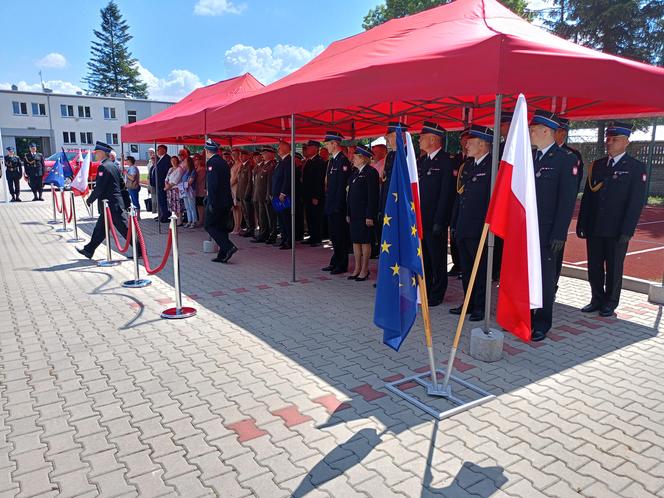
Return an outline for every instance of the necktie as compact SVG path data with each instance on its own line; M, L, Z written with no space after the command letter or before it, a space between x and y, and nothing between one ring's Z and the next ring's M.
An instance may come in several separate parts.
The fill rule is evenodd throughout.
M535 158L535 163L537 166L540 162L542 158L543 154L541 150L537 150Z
M614 159L612 158L611 157L608 163L608 167L609 169L613 169L614 165Z

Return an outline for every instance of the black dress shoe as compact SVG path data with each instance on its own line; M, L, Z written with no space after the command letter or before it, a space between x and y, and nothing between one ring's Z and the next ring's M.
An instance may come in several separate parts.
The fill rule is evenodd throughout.
M450 314L457 315L461 315L462 309L463 309L463 305L460 305L460 306L453 308L452 307L449 311ZM467 309L467 314L469 313Z
M282 244L284 245L280 245L279 248L281 250L288 250L292 249L292 246L289 244Z
M473 312L468 319L469 321L474 322L480 321L484 320L485 316L484 312Z
M582 308L581 307L581 312L586 313L591 313L600 310L601 307L600 304L594 303L592 302L587 305Z
M225 261L223 256L218 256L211 260L213 262L220 263L224 263Z
M222 261L224 263L228 263L231 258L238 250L239 249L235 246L232 246L224 257Z
M253 239L249 241L252 243L265 243L266 239L262 238L253 238Z
M355 281L364 281L368 280L371 274L370 271L368 271L366 276L362 277L359 277L359 274L355 279Z
M342 274L347 272L347 269L338 268L334 268L330 273L333 275Z
M436 299L429 301L428 304L429 307L435 307L441 305L443 301L441 300Z
M44 199L40 196L38 199L38 201L44 201Z
M359 276L359 274L355 275L351 275L347 277L347 280L354 280L358 278Z
M461 273L460 269L455 265L453 265L453 266L448 272L448 276L453 276L451 277L459 276Z
M602 317L610 317L614 315L614 309L613 309L609 307L602 307L599 312L599 316Z
M531 341L535 342L539 342L545 339L547 334L546 332L538 331L533 331L531 338Z
M331 265L329 265L320 269L322 270L320 271L325 271L330 272L335 268Z
M76 251L80 254L87 258L87 259L91 259L92 258L92 254L89 253L84 250L85 249L80 248L76 248Z
M19 198L16 198L16 202L21 202L23 201Z

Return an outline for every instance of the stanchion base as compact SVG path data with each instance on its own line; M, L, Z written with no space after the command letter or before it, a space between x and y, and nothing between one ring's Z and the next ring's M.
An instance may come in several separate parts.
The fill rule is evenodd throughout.
M102 260L97 263L97 266L102 267L109 267L116 266L120 264L120 263L121 262L112 260L110 261L106 260Z
M171 308L164 310L161 314L161 318L168 319L180 319L192 317L196 315L197 311L195 308L189 307L183 307L178 310L177 308Z
M122 283L122 287L131 288L142 288L151 285L151 280L145 279L140 279L136 280L132 280L126 281Z
M66 227L68 228L62 227L64 228L59 228L54 231L59 232L72 232L73 230L72 228Z
M69 243L74 243L83 242L85 239L78 237L80 238L73 238L66 241Z
M47 224L51 225L55 225L63 223L61 221L51 220L52 221L48 221Z
M92 217L88 217L84 218L81 218L77 220L78 222L85 221L83 222L92 221L96 221L96 218Z

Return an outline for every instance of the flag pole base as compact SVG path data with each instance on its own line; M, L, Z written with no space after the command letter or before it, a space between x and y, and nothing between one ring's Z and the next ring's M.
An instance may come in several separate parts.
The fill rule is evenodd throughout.
M64 232L72 232L73 230L72 228L66 227L67 228L63 227L55 230L57 232L63 233Z
M441 370L437 370L438 384L438 389L434 390L433 385L428 379L432 376L429 372L408 377L403 378L399 380L385 384L386 389L400 397L438 420L448 418L494 399L494 395L464 380L454 376L450 376L450 381L445 389L440 381L444 379L445 372ZM422 400L406 392L407 386L403 389L399 387L414 382L424 388L427 395L431 396L442 397L456 406L442 411L437 407ZM457 396L452 393L452 382L480 396L479 398L467 400Z
M197 310L192 307L182 307L178 309L174 307L164 310L161 314L161 318L168 319L182 319L192 317L197 314Z
M122 287L129 288L142 288L151 285L151 280L147 279L138 279L136 280L129 280L122 283Z
M57 220L51 220L47 222L47 224L52 225L57 225L62 223L61 221Z
M119 261L107 260L101 260L103 261L99 261L97 264L98 267L111 267L119 265L120 263Z

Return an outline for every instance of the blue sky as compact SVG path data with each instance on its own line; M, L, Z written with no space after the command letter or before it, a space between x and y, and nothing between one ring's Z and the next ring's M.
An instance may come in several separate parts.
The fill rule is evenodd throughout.
M256 0L116 0L134 38L130 43L130 48L140 64L141 75L148 84L151 98L177 100L197 87L231 77L248 71L267 84L298 68L320 52L332 41L361 32L362 19L369 9L379 4L382 0L337 0L333 7L329 2L300 0L276 1ZM3 39L0 54L0 89L17 83L21 89L39 89L38 71L42 70L46 85L57 92L72 93L85 87L80 79L86 74L93 29L99 29L99 9L106 5L107 0L32 0L29 4L30 14L26 15L25 1L3 0ZM533 0L530 4L543 4L548 0Z

